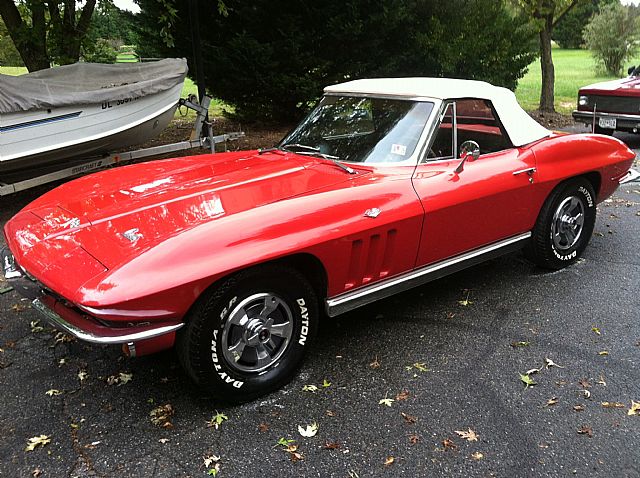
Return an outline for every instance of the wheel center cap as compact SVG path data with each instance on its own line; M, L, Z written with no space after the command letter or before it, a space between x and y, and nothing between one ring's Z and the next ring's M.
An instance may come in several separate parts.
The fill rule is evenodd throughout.
M260 342L265 343L269 341L270 337L270 331L265 328L263 328L259 331L258 336Z
M270 330L264 326L263 320L256 319L252 319L245 327L244 336L244 340L246 344L251 346L255 346L266 343L270 340L271 336Z

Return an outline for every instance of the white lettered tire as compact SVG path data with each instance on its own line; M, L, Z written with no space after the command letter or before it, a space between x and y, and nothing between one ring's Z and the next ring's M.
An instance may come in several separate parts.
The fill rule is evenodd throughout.
M301 363L306 350L315 336L318 325L318 304L315 292L304 276L294 269L280 265L265 265L246 270L229 277L214 288L205 292L189 313L186 326L179 332L177 340L178 354L182 365L193 380L213 396L228 402L238 403L250 400L279 388L290 380Z
M553 190L545 202L540 212L529 244L525 250L526 256L535 263L542 267L554 270L561 269L573 263L580 257L591 238L595 223L596 215L596 197L593 187L589 181L583 178L576 178L561 184Z

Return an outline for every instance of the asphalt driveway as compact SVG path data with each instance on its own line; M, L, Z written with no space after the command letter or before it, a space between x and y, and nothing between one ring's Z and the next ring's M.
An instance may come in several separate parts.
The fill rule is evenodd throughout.
M181 476L264 477L291 476L354 477L383 476L571 476L640 477L640 411L632 415L632 401L640 403L640 182L623 186L612 199L600 205L595 235L579 264L552 274L533 267L519 254L506 256L321 324L320 335L295 381L263 399L237 407L224 407L194 389L171 352L135 359L122 358L118 348L91 346L68 340L48 327L13 290L0 295L0 477L42 476L171 477ZM47 189L43 188L0 199L0 223ZM317 435L303 438L297 427L317 424ZM28 452L29 439L46 436ZM526 386L521 379L528 372L535 385ZM624 136L637 149L639 138Z

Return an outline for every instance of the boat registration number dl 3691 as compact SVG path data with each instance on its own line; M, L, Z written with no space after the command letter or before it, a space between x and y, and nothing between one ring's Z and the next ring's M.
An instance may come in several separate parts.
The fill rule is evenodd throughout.
M128 103L132 102L139 99L141 97L134 97L132 98L126 98L115 100L104 102L102 102L101 107L102 110L106 109L114 107L112 106L117 106Z

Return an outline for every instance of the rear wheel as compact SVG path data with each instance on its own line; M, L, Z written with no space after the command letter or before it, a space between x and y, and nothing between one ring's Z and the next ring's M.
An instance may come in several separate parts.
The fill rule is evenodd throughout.
M544 204L532 233L531 241L525 251L528 258L540 266L555 270L563 268L575 262L585 249L591 237L595 223L596 212L595 193L592 186L587 180L580 178L559 185L550 195Z
M213 290L207 291L194 307L190 314L187 325L178 335L178 352L182 365L195 382L214 396L229 402L241 402L250 400L278 388L290 380L300 364L306 349L315 335L318 323L318 308L316 296L308 281L297 270L277 265L271 265L253 268L230 277Z

